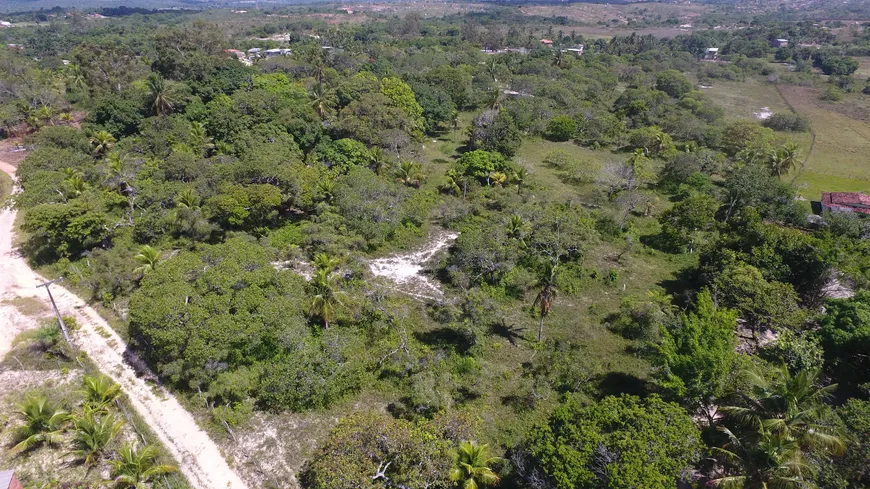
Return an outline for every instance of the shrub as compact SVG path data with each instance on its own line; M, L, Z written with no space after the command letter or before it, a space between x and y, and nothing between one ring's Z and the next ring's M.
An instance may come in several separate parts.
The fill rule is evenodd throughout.
M835 102L842 101L845 95L842 90L834 86L828 86L825 90L820 96L820 100Z
M768 128L778 131L782 131L805 132L811 130L810 120L806 117L798 114L786 113L777 113L762 122L762 125Z
M546 138L553 141L566 141L572 139L577 133L577 122L569 116L563 115L552 118L547 126L545 133Z

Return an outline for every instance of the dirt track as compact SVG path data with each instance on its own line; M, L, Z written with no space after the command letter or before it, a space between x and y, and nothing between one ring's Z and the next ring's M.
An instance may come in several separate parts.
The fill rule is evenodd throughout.
M58 284L52 286L52 292L61 314L75 317L82 327L74 336L74 342L101 370L121 385L134 407L176 459L182 472L196 489L248 489L246 485L228 465L214 442L197 425L192 415L181 406L172 394L162 388L154 387L136 376L131 368L122 361L126 345L99 314L82 300ZM46 281L30 269L23 258L13 249L12 240L15 211L3 209L0 213L0 319L0 358L9 351L11 341L19 332L37 327L39 320L22 314L12 304L4 304L1 300L19 297L35 297L48 306L48 299L43 289L36 289L36 285ZM14 178L15 166L0 160L0 169Z

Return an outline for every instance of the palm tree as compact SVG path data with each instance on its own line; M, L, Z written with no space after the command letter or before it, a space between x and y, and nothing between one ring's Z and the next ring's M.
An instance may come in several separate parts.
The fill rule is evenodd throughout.
M198 208L199 202L199 198L191 188L188 187L184 189L176 196L175 201L177 207L189 209L194 210Z
M749 370L748 375L750 384L746 392L740 393L743 401L742 406L726 406L720 409L726 414L726 423L730 422L752 433L780 436L797 443L802 450L821 449L835 453L842 453L845 449L844 443L830 427L820 422L827 408L825 402L837 387L836 383L820 388L817 384L821 372L804 370L792 375L786 366L774 370L773 378L769 379L756 370Z
M312 298L309 310L309 314L320 318L323 322L325 330L329 328L329 324L334 321L336 312L336 307L341 304L338 298L338 294L333 285L330 272L325 269L317 269L309 284L312 290Z
M325 253L317 253L313 258L312 264L313 264L316 270L324 270L328 273L332 273L338 266L340 262L338 258L331 257Z
M485 68L487 73L491 78L493 82L498 82L497 78L498 64L496 58L491 56L487 60L485 64Z
M453 194L458 196L462 194L463 176L455 169L450 168L446 173L445 183L442 187L442 191Z
M771 174L775 176L780 177L790 172L797 164L799 157L798 145L793 142L789 142L773 152L770 159Z
M66 82L69 88L86 88L87 86L86 78L84 72L78 64L71 64L65 68Z
M25 424L19 428L19 436L21 440L13 449L14 452L23 451L44 443L50 446L56 441L69 418L68 413L52 405L44 395L34 395L26 398L24 402L18 406L18 413L23 419Z
M400 163L396 171L397 177L397 181L407 186L414 186L419 187L424 176L421 171L422 167L419 163L413 161L408 160L400 162Z
M547 262L540 274L535 286L538 292L532 307L540 306L540 321L538 337L538 342L542 341L543 334L544 320L549 312L553 302L558 294L558 289L556 283L558 267L554 262Z
M140 249L138 254L133 257L141 265L134 270L137 273L144 275L146 274L155 268L160 258L160 251L148 245L143 245Z
M521 167L512 173L512 180L517 186L518 195L521 194L522 188L528 178L528 171L525 167Z
M333 112L335 102L331 94L323 83L317 83L312 89L312 106L322 120L327 119Z
M104 155L113 146L116 141L115 137L107 131L98 131L92 136L90 140L93 151L99 156Z
M51 108L45 105L42 105L32 113L35 118L39 120L41 124L48 123L53 124L52 120L53 114Z
M497 171L489 173L488 179L491 183L497 186L501 187L508 181L508 177L505 173Z
M489 448L487 444L480 445L474 441L462 441L457 449L453 454L453 466L449 475L450 480L464 489L477 489L482 486L491 486L499 483L499 477L489 466L500 459L489 456Z
M65 187L75 196L79 196L87 190L87 184L83 178L81 174L75 174L70 176L63 181Z
M330 203L333 199L335 194L335 180L331 177L327 176L318 180L316 187L319 195L319 199Z
M118 398L121 393L120 386L107 376L102 374L96 375L86 375L83 380L84 387L83 392L87 403L90 408L96 410L100 410L104 409Z
M524 238L527 226L523 217L518 214L515 214L511 216L507 226L507 233L508 237L518 240L522 246L525 246Z
M796 441L764 431L758 439L754 436L749 440L742 439L726 428L720 427L720 431L727 437L727 441L723 447L714 447L711 452L724 463L724 474L711 480L709 486L725 489L803 489L813 486L812 481L816 470L804 457Z
M199 153L200 156L206 156L209 152L215 148L213 141L208 135L204 123L194 121L191 125L191 129L189 134L191 145L195 151Z
M161 116L166 115L171 112L174 104L169 95L167 86L164 79L157 73L152 72L147 79L148 91L149 96L155 115Z
M116 488L132 488L136 489L143 488L156 476L177 471L177 467L170 465L157 465L158 450L152 444L137 450L133 444L128 443L116 452L116 459L111 462L111 474Z
M85 464L90 466L95 464L102 459L110 443L117 437L123 425L122 421L116 419L113 415L100 411L96 411L86 407L83 414L75 419L71 453L77 457L83 459Z
M370 152L370 159L369 168L375 173L380 176L382 173L383 169L389 161L388 155L382 148L378 147L373 147Z

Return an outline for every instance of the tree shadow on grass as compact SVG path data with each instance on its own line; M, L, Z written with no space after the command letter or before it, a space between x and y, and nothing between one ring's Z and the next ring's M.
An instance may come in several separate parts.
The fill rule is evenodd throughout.
M501 337L507 340L512 346L519 346L519 340L526 341L526 337L524 333L528 328L520 328L509 325L502 319L501 321L491 324L489 328L489 333L493 335Z
M440 347L444 349L452 350L459 354L464 354L473 346L467 336L456 330L448 327L443 327L424 332L414 332L413 334L416 339L426 345Z
M682 269L675 273L674 278L660 281L657 285L661 286L667 294L673 296L675 305L684 308L690 305L697 291L699 282L698 272L697 268L691 267Z
M628 394L644 398L650 393L648 382L634 375L622 372L611 372L600 377L597 387L602 396L617 396L623 394Z

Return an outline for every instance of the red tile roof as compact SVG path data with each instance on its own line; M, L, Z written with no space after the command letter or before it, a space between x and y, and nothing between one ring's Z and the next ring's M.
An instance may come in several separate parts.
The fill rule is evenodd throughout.
M840 210L857 212L865 214L870 214L870 196L856 192L827 192L822 194L822 199L821 203L824 208L835 210Z

